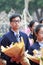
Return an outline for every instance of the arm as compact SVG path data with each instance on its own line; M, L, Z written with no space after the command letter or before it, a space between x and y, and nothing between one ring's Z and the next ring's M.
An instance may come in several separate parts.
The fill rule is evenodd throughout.
M10 42L8 38L5 36L3 36L1 41L1 45L5 47L8 46L9 46ZM10 60L10 57L6 55L2 52L1 53L1 58L2 58L8 61Z

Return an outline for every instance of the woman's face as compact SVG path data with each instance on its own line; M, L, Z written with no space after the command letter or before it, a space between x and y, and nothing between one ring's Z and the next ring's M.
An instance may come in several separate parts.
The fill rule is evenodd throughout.
M43 28L42 26L37 34L37 38L39 41L43 41Z
M32 29L32 33L33 32L35 28L39 23L37 22L36 21L33 25L31 31Z

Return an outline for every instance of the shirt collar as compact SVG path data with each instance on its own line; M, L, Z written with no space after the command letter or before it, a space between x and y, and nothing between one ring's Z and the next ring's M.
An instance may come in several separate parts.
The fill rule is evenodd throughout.
M15 35L20 35L18 30L18 32L15 32L14 30L14 35L17 36Z
M43 48L43 41L42 41L40 42L39 43L40 47Z
M41 41L36 40L39 44L41 49L42 47L43 49L43 41L39 42Z
M16 33L13 29L11 29L16 37L16 35L21 35L19 33L19 29Z

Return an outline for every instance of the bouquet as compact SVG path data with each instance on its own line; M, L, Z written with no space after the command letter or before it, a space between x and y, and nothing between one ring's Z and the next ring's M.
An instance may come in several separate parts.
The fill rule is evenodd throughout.
M17 57L20 55L22 56L24 52L25 48L24 50L24 43L23 38L20 42L16 43L15 43L11 46L6 48L2 46L1 48L2 50L1 49L2 52L10 57L14 57L12 58Z

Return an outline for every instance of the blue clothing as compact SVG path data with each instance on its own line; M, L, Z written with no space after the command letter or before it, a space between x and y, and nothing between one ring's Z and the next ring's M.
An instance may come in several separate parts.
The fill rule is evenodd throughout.
M29 52L32 56L33 54L33 52L31 52L35 49L39 50L40 48L40 46L38 42L35 42L29 49L30 51Z
M38 42L35 42L29 49L29 51L30 49L29 54L33 55L33 51L34 49L39 50L40 48L40 46ZM30 61L31 65L40 65L36 63L31 61L30 59Z
M36 37L34 33L35 32L31 33L30 32L29 38L34 40L35 43L36 41Z
M13 41L14 43L17 42L16 36L15 36L13 31L11 29L9 32L2 37L1 45L5 46L3 47L9 46ZM27 50L28 49L29 51L29 46L30 46L29 42L28 37L25 33L21 32L19 32L20 36L20 39L22 36L25 44L25 49ZM6 56L3 52L1 56L3 56L1 57L7 60L7 65L15 65L13 64L17 65L18 65L18 64L14 62L12 64L10 61L11 58L7 56ZM19 65L20 65L20 64L19 63Z
M2 36L1 38L0 36L0 46L1 44Z
M30 32L29 38L33 38L33 34L31 33Z

